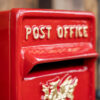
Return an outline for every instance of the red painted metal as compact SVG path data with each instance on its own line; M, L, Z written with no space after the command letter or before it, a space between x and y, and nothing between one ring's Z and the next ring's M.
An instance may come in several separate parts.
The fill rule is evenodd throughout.
M49 10L27 9L12 9L12 10L4 12L0 12L0 100L41 100L41 95L42 97L43 93L41 86L41 82L45 84L48 80L51 80L57 77L61 78L67 74L78 78L78 84L75 89L74 94L74 100L95 100L95 62L97 55L96 51L95 50L95 19L94 15L88 12L68 11ZM68 34L65 38L65 33L64 28L67 24L70 27L78 26L88 26L87 33L88 33L88 37L75 37L75 33L74 35L76 29L73 29L74 34L73 32L72 38L69 33L71 33L72 29L68 30ZM60 39L57 35L57 27L61 27L63 31L63 35ZM35 39L33 32L34 31L34 27L37 27L39 29L38 33L39 33L38 37ZM28 37L26 40L26 27L30 27L31 31L28 35ZM41 38L44 34L41 34L41 28L45 29L43 31L45 35L43 39ZM51 27L50 33L50 37L49 38L48 31L47 27ZM42 67L47 64L44 63L49 63L46 68ZM59 62L63 62L61 66L61 63L59 66ZM81 30L81 34L83 31L85 30ZM55 62L55 64L51 64L51 63ZM33 69L37 67L37 70ZM63 65L66 62L68 63Z

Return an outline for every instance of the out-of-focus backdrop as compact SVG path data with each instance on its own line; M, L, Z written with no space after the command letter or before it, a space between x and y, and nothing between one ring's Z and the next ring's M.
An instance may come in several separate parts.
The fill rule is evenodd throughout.
M94 13L96 17L96 31L97 29L96 36L96 40L97 50L100 55L100 33L99 34L100 30L100 0L0 0L0 11L9 10L7 9L16 8L34 8L49 9L57 9L72 10L85 11L89 11ZM100 100L100 56L98 58L96 69L96 87L97 95L96 93L97 99L98 100Z

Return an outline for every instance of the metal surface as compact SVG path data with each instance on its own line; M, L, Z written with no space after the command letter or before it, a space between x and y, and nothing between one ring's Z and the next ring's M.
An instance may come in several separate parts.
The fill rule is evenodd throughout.
M42 88L43 84L49 81L55 82L54 78L57 77L62 80L59 84L65 80L63 77L66 75L72 76L71 77L68 82L70 83L76 77L78 81L74 88L72 92L70 91L72 97L68 97L65 95L66 99L77 100L95 100L95 62L97 55L95 48L95 18L91 13L87 12L62 11L53 10L21 9L12 9L11 11L5 12L1 12L0 19L1 22L0 25L0 67L1 68L0 73L1 78L0 81L0 88L3 90L0 90L0 100L42 100L45 95ZM56 93L52 92L53 93L52 98L57 98L59 91L57 89ZM74 85L69 84L65 81L64 91L67 87L74 86ZM63 93L69 93L65 91ZM56 97L53 95L56 94ZM49 99L52 100L54 99Z

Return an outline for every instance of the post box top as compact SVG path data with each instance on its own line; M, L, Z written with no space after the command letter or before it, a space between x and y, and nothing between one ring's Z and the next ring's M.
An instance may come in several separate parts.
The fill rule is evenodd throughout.
M46 16L49 16L50 14L55 14L51 16L55 16L55 17L66 17L67 16L72 18L74 17L74 18L77 17L80 18L81 16L83 19L85 17L91 18L91 17L94 18L95 17L93 13L87 11L72 11L72 10L55 10L55 9L28 9L28 8L14 8L9 11L16 14L19 14L21 17L22 15L26 14L27 16L35 15L33 14L34 12L35 14L40 14L41 16L45 16L45 15L41 15L41 13L47 14L48 13L49 15L46 15ZM63 16L55 16L55 15L58 15L59 14ZM29 15L27 15L28 13ZM72 14L73 16L71 16Z

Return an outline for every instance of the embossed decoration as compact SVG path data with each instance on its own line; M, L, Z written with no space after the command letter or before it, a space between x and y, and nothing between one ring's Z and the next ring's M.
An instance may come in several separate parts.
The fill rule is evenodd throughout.
M68 100L66 99L70 100L74 100L74 96L73 92L74 92L76 85L77 87L78 82L78 78L74 77L73 79L71 76L67 75L65 76L61 79L58 77L57 77L51 81L49 81L45 84L42 84L42 90L44 94L41 99L44 100Z

